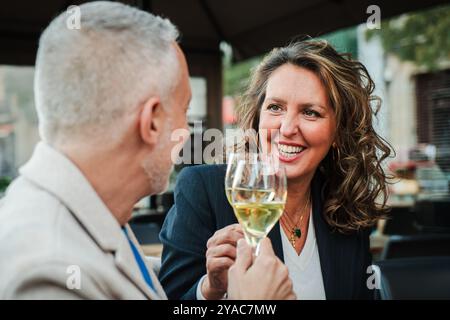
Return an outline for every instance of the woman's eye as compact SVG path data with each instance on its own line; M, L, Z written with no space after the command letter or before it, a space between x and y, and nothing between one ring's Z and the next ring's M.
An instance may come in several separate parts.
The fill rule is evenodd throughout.
M277 105L273 104L271 104L267 106L267 110L273 111L277 112L275 111L280 111L281 109L281 107Z
M309 117L320 117L320 114L316 111L310 109L306 109L305 111L304 109L304 114Z

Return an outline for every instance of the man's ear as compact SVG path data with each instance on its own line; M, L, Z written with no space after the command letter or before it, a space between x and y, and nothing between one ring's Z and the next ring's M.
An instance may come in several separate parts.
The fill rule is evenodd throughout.
M164 113L159 97L150 97L145 103L141 111L140 116L140 120L139 124L140 134L143 141L147 144L152 145L156 144L163 129L164 121Z

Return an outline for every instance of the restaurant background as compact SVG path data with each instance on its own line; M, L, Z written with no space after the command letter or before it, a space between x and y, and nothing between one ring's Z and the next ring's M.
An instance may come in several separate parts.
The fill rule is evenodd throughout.
M381 110L374 121L377 132L392 145L396 154L383 164L394 177L388 202L392 209L389 219L381 222L373 231L371 238L371 248L375 261L401 257L450 255L450 32L450 5L441 5L382 19L381 28L369 30L366 23L359 24L329 33L312 35L329 41L341 52L349 52L366 66L376 85L376 93L383 101ZM18 170L30 157L34 147L39 139L33 93L34 66L4 65L0 66L0 191L2 195L11 180L17 176ZM210 70L190 65L193 75L191 79L193 98L188 115L192 139L201 138L206 128L217 127L222 130L235 127L235 110L251 69L262 59L262 54L246 59L237 59L232 44L222 41L220 46L221 54L220 69L212 75ZM166 193L142 199L136 206L132 221L132 225L140 241L147 249L147 254L160 255L158 233L166 214L173 202L173 189L177 174L183 166L177 166L171 177L170 186ZM188 62L202 59L188 56ZM212 92L219 82L221 88ZM212 107L212 101L222 101ZM191 148L198 147L191 140ZM201 159L206 163L211 160Z

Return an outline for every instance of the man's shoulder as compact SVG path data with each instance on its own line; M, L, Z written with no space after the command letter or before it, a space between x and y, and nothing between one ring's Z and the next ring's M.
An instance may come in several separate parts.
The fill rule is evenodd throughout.
M89 250L98 250L87 233L70 211L58 198L45 190L36 186L22 178L18 178L9 188L0 209L0 263L2 269L12 267L19 270L30 263L37 263L59 259L59 261L70 260L71 254L78 254L84 250L84 255L89 255ZM5 261L4 257L8 257L8 262Z
M44 221L48 218L56 215L61 209L62 205L58 199L50 193L32 183L22 176L13 181L7 190L5 195L1 202L0 209L0 219L3 227L20 223L32 224L40 221Z
M86 276L100 276L108 270L101 271L99 267L113 265L112 259L99 248L76 218L72 215L70 211L57 197L23 178L18 178L9 188L0 208L0 272L0 297L22 297L19 291L24 290L31 286L37 288L42 285L53 290L49 293L50 297L56 292L65 292L65 285L69 275L79 269ZM94 288L88 292L95 292ZM102 296L99 292L98 297Z
M39 187L22 177L20 177L14 181L8 189L5 196L2 200L0 207L0 222L2 226L0 233L0 240L4 235L5 231L19 231L25 229L32 228L38 230L40 228L49 229L55 227L57 219L70 214L68 210L58 198L46 190Z

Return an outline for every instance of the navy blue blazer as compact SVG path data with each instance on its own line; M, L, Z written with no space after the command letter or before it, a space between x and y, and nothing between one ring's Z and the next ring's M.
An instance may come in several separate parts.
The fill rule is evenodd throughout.
M224 188L225 165L200 165L184 168L180 173L178 177L174 195L175 203L168 213L160 234L160 239L164 246L162 254L162 264L159 275L159 279L169 299L196 299L196 291L198 283L201 277L206 274L206 244L209 238L218 230L237 221L232 209L226 198ZM320 173L316 173L312 182L312 189L314 224L326 297L328 299L370 299L374 298L374 293L368 289L366 283L369 276L367 269L372 262L369 247L369 229L349 235L332 232L322 215L322 209L323 199L321 195L323 180ZM272 242L275 254L284 262L280 230L278 222L268 235Z

